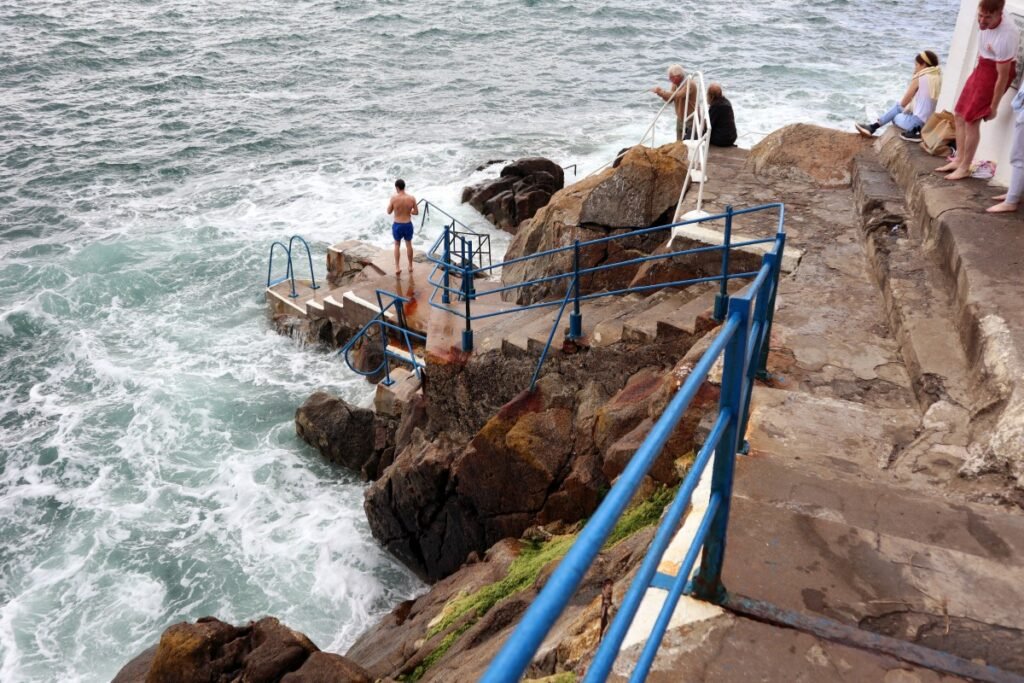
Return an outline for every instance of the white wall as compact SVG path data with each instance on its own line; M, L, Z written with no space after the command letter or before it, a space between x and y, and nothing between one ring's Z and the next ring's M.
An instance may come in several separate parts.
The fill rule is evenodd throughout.
M979 31L976 17L979 0L961 0L961 6L947 61L943 68L943 85L938 102L938 110L953 111L956 99L977 61L977 44ZM1018 90L1011 87L1002 99L996 119L990 122L983 122L981 126L981 140L975 159L980 160L995 160L997 164L996 181L1004 185L1008 184L1010 175L1009 153L1013 127L1013 119L1010 103ZM1006 0L1004 20L1013 21L1011 13L1024 17L1024 0Z

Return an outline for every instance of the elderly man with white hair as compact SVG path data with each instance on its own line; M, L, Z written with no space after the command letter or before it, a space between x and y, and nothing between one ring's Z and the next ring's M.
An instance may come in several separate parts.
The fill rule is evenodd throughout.
M668 78L672 85L671 90L665 90L659 86L650 90L666 101L674 101L677 120L676 125L676 140L681 141L684 137L684 132L688 136L691 123L686 120L696 109L698 91L696 83L691 79L687 79L685 71L681 65L674 64L668 68Z

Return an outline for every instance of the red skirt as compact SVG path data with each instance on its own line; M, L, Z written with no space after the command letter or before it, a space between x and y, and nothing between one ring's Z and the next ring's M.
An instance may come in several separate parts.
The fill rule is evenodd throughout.
M978 63L966 82L954 108L954 112L968 122L972 122L982 119L990 114L994 89L998 76L995 61L980 57ZM1016 61L1010 63L1010 73L1008 85L1015 79Z

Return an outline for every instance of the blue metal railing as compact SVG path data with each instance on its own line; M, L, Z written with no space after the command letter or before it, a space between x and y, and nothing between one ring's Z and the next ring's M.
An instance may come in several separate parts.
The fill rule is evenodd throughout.
M455 234L447 226L426 254L434 266L427 279L435 289L430 298L430 306L443 309L466 320L462 336L462 349L467 352L473 349L472 321L539 308L561 306L553 327L558 327L565 304L570 299L545 301L472 315L471 302L485 296L499 296L504 293L565 280L571 283L566 298L571 293L572 309L568 339L580 338L582 331L581 302L629 293L684 286L705 282L716 282L720 285L714 311L716 320L723 320L729 299L728 286L729 280L754 278L758 272L730 273L730 252L744 247L775 242L784 234L784 208L782 204L774 203L738 210L728 207L724 213L657 227L642 229L619 235L580 242L508 260L501 263L475 266L472 257L474 252L471 239ZM580 268L581 250L593 246L645 236L660 232L671 233L675 228L718 220L724 221L723 244L668 252L585 268ZM722 252L721 271L719 275L634 286L610 291L581 294L580 287L583 277L614 269L714 251ZM473 285L476 277L490 273L499 268L540 258L570 253L572 258L572 270L527 281L488 289L478 294ZM731 242L734 217L776 209L778 215L775 237ZM530 388L534 388L551 345L550 339L540 358ZM464 311L450 306L453 293L463 304ZM452 285L452 278L460 279L457 288ZM440 302L434 300L437 292L441 293Z
M312 290L320 289L316 282L312 261L311 251L305 239L298 235L293 235L289 240L287 246L279 241L275 241L271 247L268 262L267 289L287 280L290 281L291 290L290 297L295 299L299 296L296 287L292 254L294 243L297 239L301 242L305 249L308 261ZM285 275L276 279L272 279L274 256L277 246L285 252L286 262L286 271Z
M348 367L358 374L365 376L375 376L384 371L383 385L389 386L394 383L390 376L390 361L395 360L411 365L418 379L422 379L423 364L416 357L413 339L425 344L426 336L410 330L405 315L404 305L411 302L411 300L393 293L377 289L376 293L379 311L338 353L343 356ZM379 332L382 349L382 359L380 364L371 370L361 370L354 365L349 354L360 340L366 338L371 329L375 329ZM388 343L391 337L391 332L401 337L408 356L403 356L390 350ZM393 309L395 313L395 324L387 320L388 312ZM390 297L391 301L385 307L382 297Z
M423 206L420 225L421 229L432 211L439 213L449 220L447 227L453 236L459 236L468 242L475 241L477 246L475 251L470 252L475 262L481 264L486 260L487 264L491 266L492 258L490 236L473 230L437 205L424 198L418 203Z
M712 429L661 522L650 547L609 628L602 639L584 680L588 682L604 681L609 674L648 587L657 586L669 591L631 676L630 681L644 681L681 595L688 592L712 602L722 602L727 597L721 579L736 453L742 448L754 377L763 370L769 344L772 314L786 238L781 226L752 283L728 300L723 326L582 531L487 670L482 680L488 683L501 683L520 680L550 628L555 624L615 526L719 357L724 354L723 371L719 410ZM708 505L677 574L671 578L656 571L709 463L713 463ZM701 553L700 567L691 582L690 576Z

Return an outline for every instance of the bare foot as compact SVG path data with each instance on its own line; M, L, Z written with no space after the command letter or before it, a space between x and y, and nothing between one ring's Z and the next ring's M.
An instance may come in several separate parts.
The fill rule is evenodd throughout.
M945 180L960 180L971 177L970 170L963 171L959 169L945 176Z
M395 271L396 276L401 276L402 270L400 269L396 269L396 273Z
M999 195L992 198L993 200L998 201L1003 201L1007 198L1007 193L1006 193Z
M947 173L956 170L959 166L959 162L954 160L955 161L950 162L939 168L935 169L934 173Z
M1018 204L1012 204L1004 201L988 208L985 212L993 213L1014 212L1018 209Z

